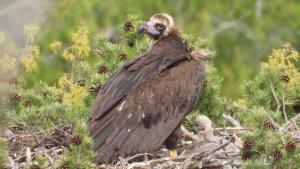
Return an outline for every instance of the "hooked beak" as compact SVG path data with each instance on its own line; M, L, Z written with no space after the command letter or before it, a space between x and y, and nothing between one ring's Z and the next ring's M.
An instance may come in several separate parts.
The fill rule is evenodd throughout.
M158 39L160 37L161 33L160 31L159 33L159 31L155 29L155 25L151 22L145 22L141 24L138 30L138 33L147 33L150 37L154 39Z

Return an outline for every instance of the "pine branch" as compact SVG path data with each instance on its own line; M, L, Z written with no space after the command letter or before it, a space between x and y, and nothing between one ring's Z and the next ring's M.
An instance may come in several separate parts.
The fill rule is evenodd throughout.
M269 82L270 86L270 87L273 97L275 100L277 104L277 110L275 111L279 112L280 108L282 105L279 101L277 97L275 92L274 87L271 81Z
M283 114L286 122L288 122L288 119L285 106L285 94L283 94L282 99L282 100Z

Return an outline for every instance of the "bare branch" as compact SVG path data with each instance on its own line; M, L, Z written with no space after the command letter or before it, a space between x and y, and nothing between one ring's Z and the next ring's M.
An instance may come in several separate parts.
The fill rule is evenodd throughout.
M288 122L288 120L285 107L285 94L283 94L282 99L283 112L284 116L286 122Z
M275 92L274 87L271 81L270 82L270 88L273 96L277 104L277 112L278 112L281 106L281 104L278 99Z
M183 131L183 135L188 137L197 142L203 140L201 138L195 135L189 131L182 125L181 124L181 128L180 126L182 133Z
M230 122L230 123L236 127L242 128L241 127L241 125L239 121L235 119L231 116L230 115L222 114L222 117L226 120Z

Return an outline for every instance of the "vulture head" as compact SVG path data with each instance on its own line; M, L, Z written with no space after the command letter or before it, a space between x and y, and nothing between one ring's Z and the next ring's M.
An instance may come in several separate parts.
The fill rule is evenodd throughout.
M170 15L162 13L160 13L152 16L148 22L145 22L140 25L138 32L141 33L145 33L149 35L152 39L156 40L160 39L160 38L171 34L175 32L177 33L176 29L175 28L174 21L172 17Z

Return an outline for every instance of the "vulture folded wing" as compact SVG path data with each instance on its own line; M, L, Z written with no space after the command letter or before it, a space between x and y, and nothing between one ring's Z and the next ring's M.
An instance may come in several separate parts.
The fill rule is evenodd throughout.
M135 90L129 90L123 94L123 96L116 105L111 108L106 114L97 120L92 119L89 126L91 130L91 135L94 140L94 151L97 152L97 162L102 162L107 163L121 155L123 156L141 152L153 151L159 148L166 139L177 126L188 112L190 112L202 90L204 77L204 72L202 63L194 60L185 60L176 63L174 67L168 66L164 71L149 75L144 78L141 78L138 84L134 86ZM111 89L108 88L106 92Z
M141 56L126 64L119 69L110 77L97 97L91 112L91 119L99 119L106 115L111 109L121 101L128 92L134 89L139 85L141 81L151 76L159 73L165 69L179 62L179 61L187 59L190 55L184 50L185 48L179 45L182 45L181 40L175 43L168 39L164 40L172 42L173 48L178 47L173 50L161 50L164 49L168 49L167 47L171 48L170 43L163 42L164 48L159 44L154 45L152 51L147 52Z

